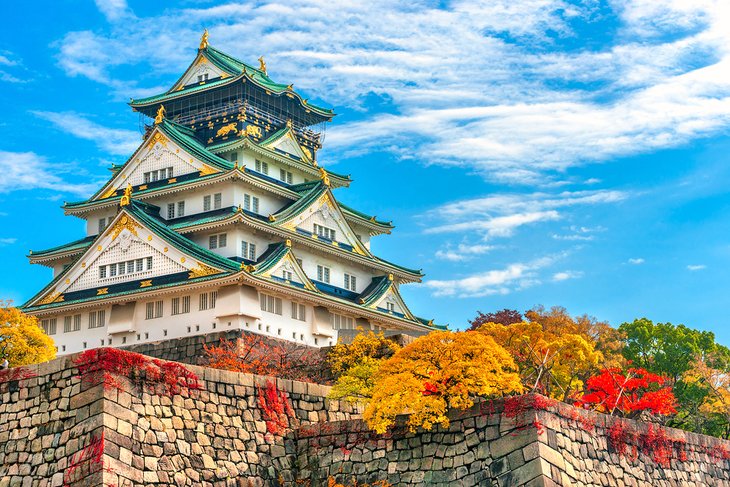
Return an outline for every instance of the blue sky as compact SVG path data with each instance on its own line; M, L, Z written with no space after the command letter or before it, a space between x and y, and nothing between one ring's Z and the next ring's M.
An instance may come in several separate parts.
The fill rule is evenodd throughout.
M425 283L402 288L414 312L460 328L479 311L561 305L574 314L586 313L615 324L642 316L714 331L722 342L730 345L730 318L722 310L730 290L730 30L730 4L724 0L634 0L567 2L558 0L419 2L336 2L288 0L284 2L145 2L130 0L37 1L28 6L3 6L4 27L0 33L0 101L6 113L0 125L0 171L6 175L0 188L0 296L22 303L50 280L50 269L26 263L27 250L48 248L83 236L83 221L62 215L61 203L87 198L109 175L108 164L124 162L140 142L139 121L125 101L167 90L194 57L203 27L209 28L211 44L252 64L264 54L271 78L289 84L339 114L328 128L320 161L335 171L352 174L354 185L335 193L342 201L396 223L395 234L376 238L373 250L387 259L425 270Z

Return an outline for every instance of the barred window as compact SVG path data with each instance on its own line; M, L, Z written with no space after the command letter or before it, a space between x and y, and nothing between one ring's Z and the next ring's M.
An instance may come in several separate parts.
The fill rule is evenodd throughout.
M41 326L44 331L47 335L55 335L57 326L57 318L51 318L49 319L45 319L41 320Z
M210 211L211 209L211 197L210 195L206 195L203 199L203 211Z
M333 313L331 316L331 322L333 329L338 330L347 330L354 329L354 322L353 318Z
M325 283L329 283L330 281L330 268L321 265L317 265L317 280L318 280Z
M289 184L292 184L293 178L293 176L291 172L283 169L280 169L280 180Z
M218 193L214 194L214 209L220 209L222 206L222 193Z
M175 218L175 209L176 207L174 203L169 203L167 206L167 219L171 219Z
M321 237L323 237L333 241L336 240L336 230L326 227L320 225L315 223L314 226L314 233Z
M352 291L356 291L356 276L355 276L345 273L344 276L344 285L345 289Z
M255 196L252 196L248 194L244 194L244 210L250 211L254 213L259 213L259 198Z
M177 216L179 217L183 217L185 214L185 201L181 201L177 203Z
M160 301L150 302L146 303L146 320L154 319L162 317L163 313L163 302L161 299Z
M261 310L279 315L282 315L282 299L277 297L261 293L260 296L260 300Z
M97 310L99 311L89 313L89 328L99 328L105 326L105 310Z
M242 240L242 247L241 255L243 258L255 261L256 259L256 244L247 242Z
M291 318L301 321L306 321L306 307L304 304L296 303L292 302L291 313Z

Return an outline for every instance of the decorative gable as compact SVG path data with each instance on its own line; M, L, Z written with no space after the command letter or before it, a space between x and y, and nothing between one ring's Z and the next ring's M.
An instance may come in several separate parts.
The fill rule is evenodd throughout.
M175 247L124 211L121 211L114 220L83 255L68 269L61 274L43 294L34 299L33 305L65 301L65 294L96 289L96 295L103 295L109 293L109 288L122 283L139 282L139 289L151 286L155 278L177 274L183 274L182 279L190 279L224 272L211 267L192 257L182 248Z
M382 294L382 296L372 301L368 307L379 311L397 315L408 319L415 320L415 318L407 307L397 288L397 286L391 281L387 291Z
M290 248L275 263L271 264L264 262L262 264L262 269L254 271L256 275L299 287L318 292L316 288L307 276L297 261ZM288 242L288 246L292 245Z
M144 185L163 180L174 182L175 178L182 175L198 172L202 175L214 173L218 171L188 152L156 128L137 150L127 163L104 188L96 199L106 198L114 194L117 190L130 184L135 187L141 186L144 190Z
M313 238L321 239L325 241L332 241L333 245L345 244L355 252L364 255L371 256L370 252L359 239L345 219L339 207L329 191L326 191L308 207L282 224L282 226L294 231L298 228L311 232ZM335 231L333 239L331 231Z
M170 91L180 90L187 86L200 84L213 79L230 77L230 75L213 64L201 53L200 53L187 70Z
M291 128L288 127L281 132L272 136L269 140L262 143L262 146L269 149L275 149L282 151L306 162L312 162L312 154L309 149L299 144Z

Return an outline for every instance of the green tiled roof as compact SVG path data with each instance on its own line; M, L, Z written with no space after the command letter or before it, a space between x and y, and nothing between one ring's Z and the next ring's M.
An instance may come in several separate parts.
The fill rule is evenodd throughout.
M393 229L394 227L391 222L387 222L378 220L373 216L367 214L354 209L338 201L339 206L344 212L360 218L367 221L368 223L384 227L388 229Z
M222 269L224 274L239 271L240 265L236 262L209 251L170 229L157 217L149 213L159 213L159 207L132 200L130 205L123 207L121 213L126 213L147 227L156 235L188 255L213 268ZM63 279L76 266L72 265L62 272L37 294L22 306L25 309L42 309L39 307L29 307L29 303L33 302L46 294ZM92 245L107 232L103 232L92 239ZM117 219L121 216L117 215Z
M213 88L234 82L238 82L241 78L246 77L263 88L277 94L288 92L297 97L306 108L324 116L330 117L334 115L333 109L328 109L311 104L297 93L288 89L289 85L274 82L266 73L212 47L208 46L199 52L216 66L230 75L232 77L223 78L202 84L189 85L180 90L173 91L172 89L162 94L130 101L131 107L141 107Z
M321 181L317 181L306 190L296 191L302 193L302 197L290 204L273 215L276 222L280 222L286 221L296 216L305 210L323 194L327 191L327 186Z
M88 248L95 239L96 235L90 236L71 242L47 249L36 251L31 251L29 257L41 257L46 255L82 249Z
M368 306L382 297L391 287L392 283L387 276L380 276L372 279L370 284L358 297L358 302L364 306Z

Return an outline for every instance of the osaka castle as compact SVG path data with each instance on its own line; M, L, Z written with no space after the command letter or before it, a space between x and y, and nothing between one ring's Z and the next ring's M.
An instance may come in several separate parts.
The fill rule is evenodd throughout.
M263 57L255 68L210 46L206 30L193 63L165 94L129 101L145 123L142 143L123 165L112 165L110 179L88 200L63 204L64 213L86 220L86 237L42 251L30 251L29 262L53 268L54 279L23 306L24 311L38 317L44 330L55 340L60 355L100 346L122 346L232 330L243 330L312 346L327 346L362 329L420 335L435 328L432 322L414 316L399 293L400 285L421 281L423 273L377 257L371 250L371 238L392 232L392 224L338 202L333 191L351 185L350 177L326 170L318 161L323 129L335 112L310 103L289 85L276 83L269 78Z

